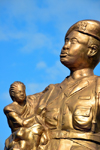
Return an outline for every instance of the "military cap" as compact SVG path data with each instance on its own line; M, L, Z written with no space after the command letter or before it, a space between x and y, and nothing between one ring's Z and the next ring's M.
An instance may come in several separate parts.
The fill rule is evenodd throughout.
M100 22L95 20L84 20L80 21L71 26L68 31L67 30L66 36L68 36L70 32L75 31L82 32L80 33L86 34L95 38L100 41Z

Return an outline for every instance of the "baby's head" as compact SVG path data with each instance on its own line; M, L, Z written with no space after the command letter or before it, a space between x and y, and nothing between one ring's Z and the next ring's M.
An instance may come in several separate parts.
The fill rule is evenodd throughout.
M19 81L16 81L10 85L9 93L13 101L15 101L21 104L24 103L25 99L26 99L26 95L25 90L26 89L24 84L23 83Z

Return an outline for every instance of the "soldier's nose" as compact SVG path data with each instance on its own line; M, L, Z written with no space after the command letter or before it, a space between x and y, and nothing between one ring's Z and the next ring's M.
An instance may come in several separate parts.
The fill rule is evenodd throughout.
M70 41L66 43L65 44L63 47L64 51L65 50L70 48Z

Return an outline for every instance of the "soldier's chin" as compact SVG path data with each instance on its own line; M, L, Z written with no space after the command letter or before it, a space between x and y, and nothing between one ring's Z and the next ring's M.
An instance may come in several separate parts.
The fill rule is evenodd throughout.
M60 62L65 66L69 68L69 62L66 60L62 58L60 58Z

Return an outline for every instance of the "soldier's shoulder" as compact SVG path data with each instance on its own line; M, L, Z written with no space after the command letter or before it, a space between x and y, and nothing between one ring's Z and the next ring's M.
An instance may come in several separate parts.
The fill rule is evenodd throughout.
M33 101L37 100L36 101L43 95L45 94L43 93L45 93L49 90L51 90L58 85L60 85L58 83L56 84L49 84L42 92L36 93L32 95L27 95L26 100L28 101L32 100Z
M99 79L100 79L100 76L95 76Z
M85 78L82 79L85 80L91 80L96 81L97 79L100 80L100 76L94 75L90 76L86 76Z
M54 88L56 85L59 85L57 84L51 84L47 86L43 91L43 93L44 93L50 89Z
M99 91L100 93L100 76L97 76L96 84L97 88L96 87L98 93Z

